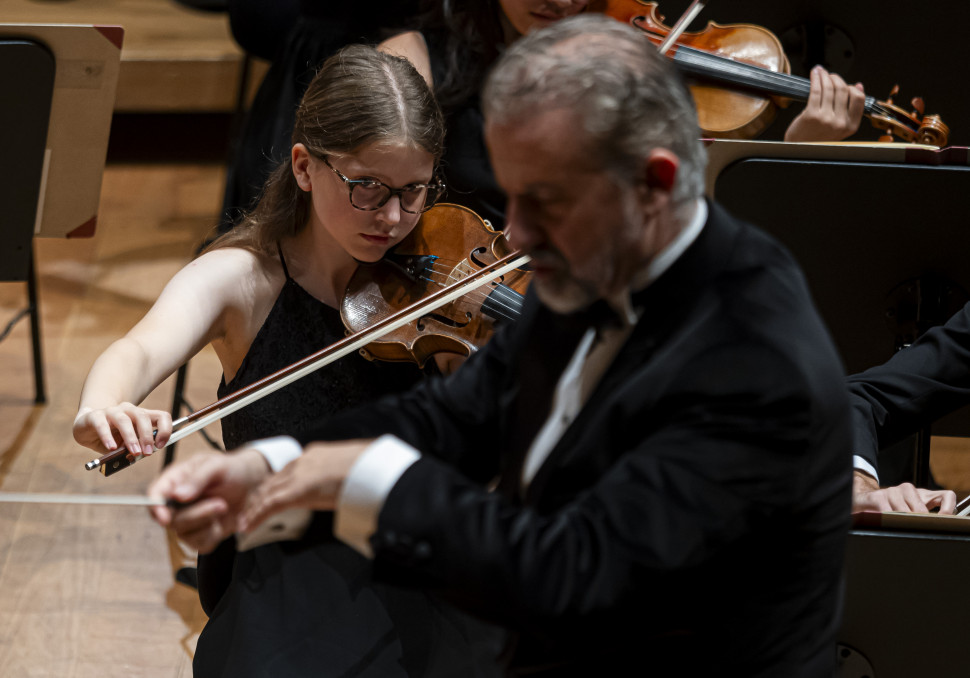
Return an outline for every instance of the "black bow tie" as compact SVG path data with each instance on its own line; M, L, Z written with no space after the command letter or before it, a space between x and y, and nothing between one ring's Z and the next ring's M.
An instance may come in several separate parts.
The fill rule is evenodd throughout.
M622 317L603 299L599 299L584 309L568 314L557 314L557 319L564 329L575 331L593 328L600 330L613 327L623 327Z

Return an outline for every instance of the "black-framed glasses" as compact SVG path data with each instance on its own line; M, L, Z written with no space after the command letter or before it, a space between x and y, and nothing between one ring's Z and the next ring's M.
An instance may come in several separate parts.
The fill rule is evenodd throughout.
M372 211L382 208L395 194L399 197L401 208L405 212L414 214L423 213L432 207L445 191L445 185L439 181L428 184L415 183L399 188L393 188L375 179L351 179L332 166L326 157L320 157L325 164L348 186L351 205L361 211Z

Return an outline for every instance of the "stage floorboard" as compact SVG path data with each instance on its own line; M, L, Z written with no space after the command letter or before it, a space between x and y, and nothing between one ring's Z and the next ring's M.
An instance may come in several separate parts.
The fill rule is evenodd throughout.
M124 332L148 309L170 276L191 259L204 234L214 225L221 198L223 170L219 165L109 165L105 175L98 230L94 238L73 240L36 239L48 404L34 405L28 321L20 321L0 348L0 491L96 494L142 494L161 468L161 454L107 478L82 466L95 455L74 443L70 432L83 380L95 357ZM194 590L173 581L173 566L165 531L140 507L0 504L0 676L80 678L191 676L191 655L205 619ZM190 362L187 397L196 408L213 401L221 370L210 348ZM0 323L5 324L26 302L25 283L4 283L0 285ZM169 409L174 386L171 378L150 395L149 404ZM199 435L178 443L178 459L208 447ZM218 424L210 432L219 439Z

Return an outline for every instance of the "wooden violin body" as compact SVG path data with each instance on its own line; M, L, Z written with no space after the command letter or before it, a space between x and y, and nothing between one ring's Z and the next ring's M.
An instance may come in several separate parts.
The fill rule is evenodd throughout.
M511 253L505 236L492 228L471 210L457 205L444 203L436 206L424 214L412 233L379 262L360 265L349 283L340 311L348 332L355 333L427 296L431 292L460 280ZM468 355L488 340L498 322L517 317L529 276L526 272L516 271L503 278L428 313L418 320L368 345L362 353L376 359L387 361L413 361L422 366L430 355L441 352Z
M718 138L753 138L760 134L774 119L776 106L787 106L790 100L782 97L772 97L727 87L725 82L698 81L688 83L697 108L699 125L706 136ZM790 65L779 40L768 30L752 24L734 24L726 26L710 22L705 30L698 32L685 32L677 41L668 56L674 56L681 47L691 48L698 51L758 67L770 72L790 73ZM664 17L658 13L658 3L638 0L600 0L591 7L641 30L650 41L659 46L671 28L663 24Z
M694 97L701 129L706 136L718 138L752 138L764 130L774 117L775 106L786 106L791 99L807 101L810 89L809 79L790 75L789 63L776 36L762 27L749 24L722 25L710 22L703 31L682 34L666 54L690 81L689 86ZM914 112L908 112L893 103L892 97L883 102L867 95L863 112L876 128L886 132L880 141L892 141L894 136L906 141L942 147L947 144L949 129L937 115L923 115L923 100L913 99ZM659 46L670 30L663 22L663 16L658 13L658 3L641 0L595 0L590 5L590 11L599 11L641 30L647 39Z

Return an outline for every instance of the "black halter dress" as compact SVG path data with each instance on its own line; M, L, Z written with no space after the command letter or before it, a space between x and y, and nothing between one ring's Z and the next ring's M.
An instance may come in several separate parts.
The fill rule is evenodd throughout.
M317 513L305 537L296 542L279 542L236 554L230 539L214 554L200 558L200 597L210 618L199 639L193 665L195 678L215 676L249 677L352 676L496 676L494 657L499 645L494 631L423 592L404 590L372 581L370 561L332 536L330 513ZM295 433L320 418L373 400L384 394L405 389L422 376L414 365L371 362L352 354L222 420L224 440L228 450L256 438ZM315 299L286 274L286 282L234 379L218 388L220 397L269 374L345 336L338 311Z

